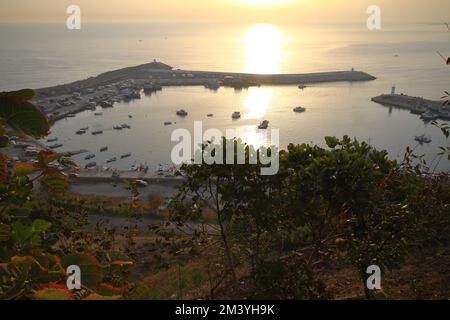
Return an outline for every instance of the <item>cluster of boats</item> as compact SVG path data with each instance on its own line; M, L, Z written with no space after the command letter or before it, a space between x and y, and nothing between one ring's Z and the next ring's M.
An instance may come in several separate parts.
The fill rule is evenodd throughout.
M91 163L86 164L85 168L88 169L97 167L97 163L95 162L89 162ZM106 158L106 163L112 163L118 161L118 158L116 157L112 157L107 159ZM85 160L90 160L95 158L97 156L94 154L90 154L85 157ZM132 155L131 153L127 153L120 156L120 159L123 159L131 157ZM107 148L109 147L104 147L99 151L103 152L109 149Z
M117 125L113 126L113 129L116 130L130 129L131 127L130 125L126 124L120 124L122 125Z
M432 139L424 134L423 135L417 136L415 136L415 141L419 142L421 144L427 143L426 144L433 142L432 141Z

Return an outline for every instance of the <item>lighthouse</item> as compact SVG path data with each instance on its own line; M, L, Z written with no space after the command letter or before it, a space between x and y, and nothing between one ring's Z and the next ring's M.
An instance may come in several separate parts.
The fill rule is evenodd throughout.
M396 93L396 88L394 85L391 90L391 95L395 95Z

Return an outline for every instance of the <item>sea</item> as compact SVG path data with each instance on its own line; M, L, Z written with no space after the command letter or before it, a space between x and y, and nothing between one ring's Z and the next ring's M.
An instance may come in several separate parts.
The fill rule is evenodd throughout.
M423 155L431 168L437 171L450 170L450 161L438 155L440 146L447 146L449 142L438 128L406 110L379 105L371 101L371 97L390 92L395 85L396 92L438 100L450 89L450 69L438 53L445 57L450 56L450 33L444 24L383 25L381 30L368 30L365 23L333 25L279 25L262 22L257 24L237 25L205 23L83 24L81 30L68 30L64 24L0 24L0 90L47 87L83 79L108 71L158 60L178 69L233 72L270 73L299 73L350 70L364 71L376 77L375 81L313 84L302 90L295 86L263 86L240 90L224 88L214 91L201 87L190 86L165 88L161 91L130 102L116 103L114 108L103 110L103 116L94 116L92 111L81 112L75 117L56 122L52 127L50 137L57 137L63 146L59 151L87 150L97 156L93 160L84 161L85 154L74 157L81 164L94 161L101 167L108 166L123 170L141 164L154 168L172 163L172 150L179 143L171 139L175 129L187 129L194 136L194 121L201 122L203 130L216 129L224 133L230 128L245 142L256 146L274 144L276 139L270 134L272 129L279 131L279 148L285 148L290 143L310 143L325 146L324 136L347 136L370 143L374 148L387 150L392 159L402 160L408 146L418 155ZM105 131L102 135L75 135L76 131L83 127ZM433 143L421 145L414 140L415 136L423 134L430 136ZM106 165L106 159L132 152L132 157ZM262 120L269 120L269 135L256 128ZM113 131L113 125L128 123L132 129ZM190 114L184 118L176 116L175 111L183 108ZM306 113L296 114L291 110L297 106L306 107ZM243 117L237 121L231 118L233 111L240 111ZM98 152L103 146L108 146L108 152ZM169 126L163 124L169 121L174 123Z

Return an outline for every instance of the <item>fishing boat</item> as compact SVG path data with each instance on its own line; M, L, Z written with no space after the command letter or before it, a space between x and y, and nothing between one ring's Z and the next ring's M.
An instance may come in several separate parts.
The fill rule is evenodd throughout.
M108 148L106 145L104 148L103 146L100 150L100 152L104 152L108 150Z
M258 126L258 129L263 129L261 130L267 129L269 125L269 121L265 120Z
M94 131L93 130L92 135L96 135L103 134L103 131L101 130L96 130L98 131Z
M95 154L90 154L86 156L85 159L86 160L90 160L94 158L95 158Z
M131 153L128 153L123 155L122 154L121 159L122 159L126 158L131 157L132 154Z
M58 138L50 138L52 139L48 139L47 142L49 143L58 141Z
M94 168L98 165L97 164L96 162L93 162L86 164L85 168L87 169Z
M117 160L117 158L115 157L111 158L110 158L106 160L106 163L110 163L118 161Z
M233 113L232 116L233 119L237 119L241 118L241 113L237 111Z
M419 136L415 136L415 140L421 144L427 143L427 144L432 142L432 139L429 137L425 136L425 134Z
M184 117L188 115L188 113L183 109L179 110L175 113L179 116Z
M306 111L306 108L304 108L300 106L297 107L292 110L297 113L302 113Z
M55 144L48 147L51 149L57 149L63 146L63 144Z
M81 130L76 131L77 136L78 135L82 135L86 133L86 130L85 130L79 129Z

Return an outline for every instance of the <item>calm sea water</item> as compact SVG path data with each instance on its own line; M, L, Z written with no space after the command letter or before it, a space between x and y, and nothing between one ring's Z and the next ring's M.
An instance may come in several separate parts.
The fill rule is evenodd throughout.
M0 90L49 86L86 78L106 71L148 62L155 58L178 68L186 69L266 73L347 70L353 68L367 72L377 77L376 81L361 83L333 83L313 85L302 91L295 86L266 86L240 91L222 88L217 93L198 87L166 88L161 92L130 103L116 104L114 109L104 110L104 117L94 117L92 112L84 112L73 118L57 122L52 129L52 136L58 136L64 145L63 150L87 149L98 156L93 160L102 165L107 158L132 151L133 157L113 164L123 170L135 163L145 163L155 168L161 163L170 163L170 152L175 144L169 140L174 128L186 128L192 130L194 120L202 120L204 128L238 129L243 140L255 144L268 143L258 132L256 126L264 119L270 120L270 128L280 128L280 144L283 148L289 143L311 142L321 144L325 135L349 135L369 142L379 149L388 149L392 158L401 158L407 146L415 147L414 136L424 133L432 137L433 143L416 148L417 154L425 154L429 162L434 159L439 146L447 143L439 130L404 110L387 108L371 102L370 97L388 92L394 84L399 92L438 100L450 86L450 71L435 51L450 55L450 35L443 25L384 26L382 31L368 31L364 25L294 27L278 25L250 25L246 26L206 25L147 24L143 25L83 25L82 31L68 31L64 25L0 25L0 32L0 51ZM106 131L102 136L76 136L75 131L85 126ZM129 123L133 129L120 131L112 130L113 124ZM175 110L185 108L190 114L181 120L175 116ZM294 115L292 108L299 105L306 107L308 112ZM231 121L232 111L241 111L244 117L238 121ZM438 166L441 171L450 169L449 162L443 159ZM106 144L110 150L102 155L97 151ZM164 121L178 122L172 126L163 126ZM206 118L207 113L214 113L214 118ZM80 163L85 163L84 156L79 156ZM128 119L128 114L133 114L133 119Z

